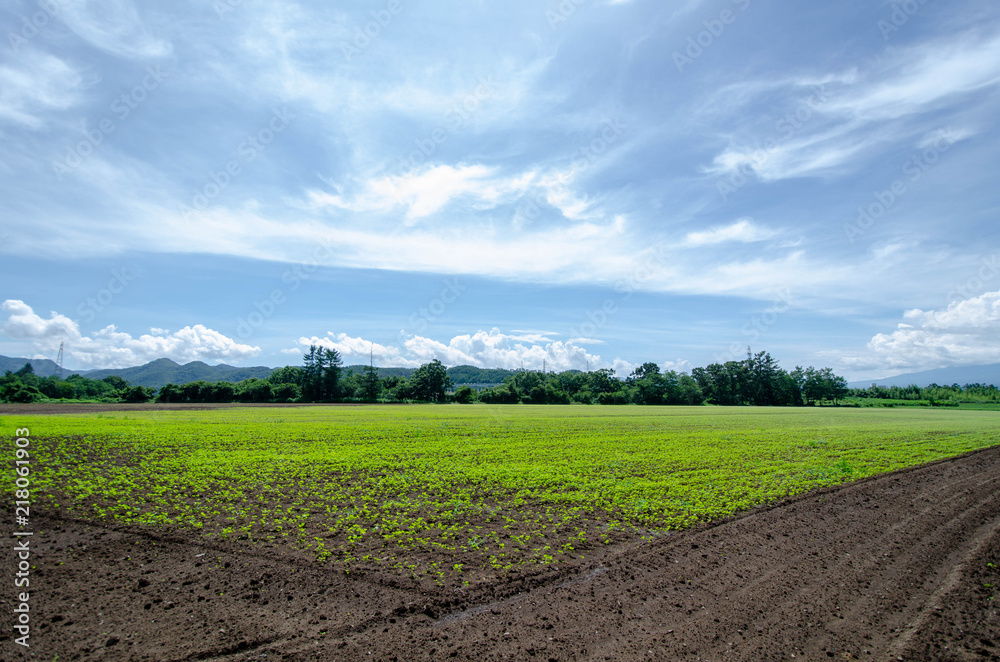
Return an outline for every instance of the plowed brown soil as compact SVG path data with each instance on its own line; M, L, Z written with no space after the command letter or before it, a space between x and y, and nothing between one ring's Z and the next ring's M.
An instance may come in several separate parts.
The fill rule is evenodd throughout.
M1 594L6 621L0 646L0 659L75 660L542 660L1000 660L1000 618L994 597L1000 584L1000 447L957 458L817 493L694 530L624 546L572 566L474 588L420 586L388 575L350 576L281 552L206 546L205 542L134 530L113 530L51 517L34 518L30 650L14 644L10 625L14 591L11 580Z

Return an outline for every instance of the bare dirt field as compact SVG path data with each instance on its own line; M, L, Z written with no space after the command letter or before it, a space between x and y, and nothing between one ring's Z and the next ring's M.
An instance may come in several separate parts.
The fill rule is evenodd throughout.
M646 542L627 543L552 570L473 588L424 586L385 574L347 575L282 551L208 545L204 541L143 530L109 529L44 515L33 517L30 649L15 645L10 624L14 593L11 581L0 596L7 621L0 640L0 659L69 660L540 660L977 660L1000 659L1000 618L995 598L1000 576L1000 447L819 492L710 525Z

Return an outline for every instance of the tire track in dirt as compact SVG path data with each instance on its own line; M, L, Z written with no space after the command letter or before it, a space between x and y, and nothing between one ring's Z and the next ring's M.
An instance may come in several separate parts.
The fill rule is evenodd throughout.
M459 592L407 584L377 573L351 578L291 555L244 549L65 520L50 520L38 541L38 558L47 561L32 578L45 599L32 606L40 648L50 658L89 660L408 660L719 660L920 659L942 659L938 652L959 647L970 655L956 659L984 659L978 650L1000 651L1000 633L975 634L976 628L999 629L1000 617L980 618L983 579L972 587L970 574L1000 552L1000 447L835 488L820 490L689 531L589 552L587 559Z
M514 599L466 610L462 618L380 633L361 633L341 641L338 659L596 660L759 659L883 659L920 638L924 621L920 617L934 595L962 575L960 563L994 535L1000 511L1000 449L993 449L813 494L713 526L649 543L629 556L603 559L607 571L571 586L537 588ZM324 659L322 646L289 659Z

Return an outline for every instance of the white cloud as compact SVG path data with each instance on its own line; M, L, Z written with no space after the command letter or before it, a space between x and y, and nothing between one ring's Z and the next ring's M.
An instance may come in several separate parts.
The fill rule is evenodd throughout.
M428 165L403 174L386 176L362 182L361 193L352 198L310 190L309 195L313 207L331 206L354 211L386 211L402 206L407 208L405 217L408 224L437 213L455 198L467 197L475 209L491 209L504 200L511 200L523 194L534 177L531 172L518 177L496 177L496 169L480 165Z
M915 309L906 311L896 330L890 333L879 333L868 343L866 353L841 356L843 364L852 368L867 370L879 369L888 374L965 365L1000 363L1000 290L951 303L941 311Z
M402 347L381 345L361 338L353 338L344 333L338 334L328 333L326 337L301 338L298 343L304 347L315 345L337 350L342 356L345 363L368 362L370 348L374 347L374 363L386 367L417 367L436 359L449 366L470 365L486 368L526 369L539 370L544 367L551 371L595 369L605 366L600 356L589 353L572 341L553 341L538 334L507 334L495 328L487 332L482 330L475 333L455 336L446 343L418 335L403 338Z
M750 218L744 218L728 226L724 226L705 231L689 233L686 238L686 245L699 246L711 245L734 241L745 243L750 243L765 240L775 235L774 231L755 225Z
M12 60L16 65L0 65L0 121L6 120L34 129L39 129L46 125L46 119L50 112L64 110L78 103L82 81L78 72L63 61L51 55L26 49L20 59Z
M343 188L338 186L336 193L314 190L307 191L308 207L315 210L329 207L357 212L386 212L402 207L406 209L404 220L407 226L440 213L451 203L464 200L468 210L474 212L493 209L502 204L513 203L526 196L551 206L569 220L582 220L601 216L592 202L574 191L570 185L577 173L573 169L542 174L531 168L512 176L498 175L496 167L488 167L481 164L438 164L418 167L405 173L378 177L360 181L354 195L344 195ZM620 230L625 226L624 216L615 218L616 227ZM514 224L520 227L527 221L515 217Z
M934 44L922 44L913 48L895 51L875 73L877 79L865 81L852 93L831 101L829 111L867 120L891 119L925 111L938 104L973 91L1000 83L1000 35L984 42L973 35L967 35L963 38L952 35L947 40Z
M37 352L47 356L54 356L59 343L66 342L67 367L98 368L120 368L140 365L159 358L169 358L181 363L199 360L209 362L244 360L260 354L260 348L238 343L225 335L199 324L185 327L173 333L158 328L137 338L110 325L88 336L82 334L77 323L53 311L47 320L36 314L30 306L19 300L6 300L0 307L9 317L0 327L0 333L14 339L30 341Z
M43 340L73 337L79 337L79 330L77 324L72 320L53 311L47 320L34 313L31 307L19 300L6 300L0 307L8 315L8 319L0 326L0 333L15 339Z
M586 369L588 363L593 368L600 367L602 359L569 342L559 341L548 342L544 345L519 341L517 337L502 333L499 329L494 328L488 332L480 330L476 333L456 336L446 344L420 336L413 336L403 341L407 352L423 363L436 358L447 365L459 365L466 364L489 368L497 367L509 369L542 369L543 365L550 370Z
M661 371L665 372L670 371L675 371L679 373L689 373L695 366L689 361L685 359L679 359L671 361L666 361L660 364Z
M93 46L123 58L148 58L169 55L172 49L169 42L149 35L139 17L134 3L129 0L59 0L58 18L79 36Z
M361 363L367 363L371 357L375 364L381 367L419 367L420 362L404 356L399 348L394 346L388 346L372 342L359 337L351 337L344 333L335 334L329 331L325 337L314 336L310 338L302 337L298 342L304 349L313 345L337 351L346 365ZM300 354L303 350L297 350Z
M567 342L577 345L598 344L606 344L606 342L602 340L598 339L582 337L575 338L570 338Z
M871 63L860 75L856 69L823 77L748 82L724 88L711 101L731 114L746 114L748 107L765 95L778 97L789 89L793 90L785 99L789 117L797 116L796 121L780 120L765 133L732 144L717 154L705 172L714 175L752 172L765 181L827 174L847 167L877 145L911 139L916 116L927 115L949 107L967 110L975 105L970 94L1000 85L1000 35L984 41L970 34L958 39L953 35L946 40L924 43L911 48L889 50L881 60ZM952 143L967 137L974 132L968 128L951 132ZM799 92L812 86L813 90L804 99Z

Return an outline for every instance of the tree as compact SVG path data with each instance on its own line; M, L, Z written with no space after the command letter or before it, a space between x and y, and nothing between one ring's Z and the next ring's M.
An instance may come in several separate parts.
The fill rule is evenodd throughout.
M256 378L249 378L236 384L235 396L238 402L253 403L263 403L272 402L273 396L272 385L268 381Z
M161 388L157 396L157 402L166 403L185 403L184 394L181 387L172 383L168 383Z
M293 384L301 386L305 375L302 368L293 366L288 366L275 369L267 379L274 385L283 384Z
M458 388L457 388L453 395L453 401L459 404L469 404L475 401L476 392L468 385L464 385Z
M303 370L302 384L303 398L312 401L332 400L338 396L338 386L341 364L340 354L335 350L311 345L308 352L303 357Z
M322 398L326 400L336 399L339 395L338 386L342 362L339 353L335 350L328 348L324 348L321 352L320 357L322 393Z
M233 383L227 382L214 382L207 385L201 392L205 402L224 403L236 401L235 395L236 387Z
M141 386L135 386L129 388L122 392L121 398L122 402L129 403L145 403L151 401L154 395L155 389Z
M588 373L588 380L591 391L598 396L603 393L612 393L620 390L622 385L621 381L616 376L613 370L606 368Z
M130 384L123 378L117 375L110 375L99 380L112 386L116 390L121 390L129 388Z
M446 400L446 391L453 385L444 366L439 360L435 359L431 363L420 366L411 378L412 394L415 399L432 402L442 402Z
M513 385L506 382L496 386L484 389L479 393L479 401L486 404L514 404L519 402L520 398Z
M360 390L363 399L370 402L376 401L381 391L381 385L377 371L373 366L369 365L364 368L363 374L360 379Z
M660 367L655 363L651 362L647 362L636 368L630 376L626 380L627 383L631 384L646 378L656 377L660 375Z
M191 382L185 384L180 387L186 402L197 403L210 401L208 397L210 394L209 385L203 381Z
M321 394L322 369L319 359L320 350L317 346L311 345L308 352L303 355L303 373L302 382L303 396L304 400L315 401L321 398Z
M0 402L21 403L29 403L47 399L35 386L24 384L17 375L8 371L4 375L0 380Z
M678 381L678 393L677 391L678 404L692 405L701 405L704 401L704 397L702 391L697 382L693 377L686 374L681 374Z
M298 401L301 397L301 389L298 385L291 383L272 384L273 398L275 402L283 402L288 403Z
M626 384L630 385L630 399L634 404L653 405L666 404L667 384L665 376L661 374L659 366L651 362L647 362L636 368L626 380Z

